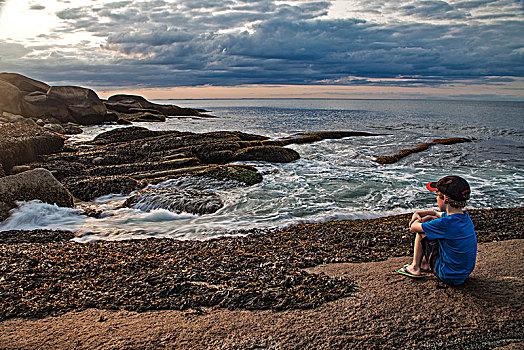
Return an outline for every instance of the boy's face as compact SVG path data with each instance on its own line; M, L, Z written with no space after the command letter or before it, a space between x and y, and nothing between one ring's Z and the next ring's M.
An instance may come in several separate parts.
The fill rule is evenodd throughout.
M437 192L437 202L439 210L443 212L444 211L446 211L446 207L445 198L443 194L438 191Z

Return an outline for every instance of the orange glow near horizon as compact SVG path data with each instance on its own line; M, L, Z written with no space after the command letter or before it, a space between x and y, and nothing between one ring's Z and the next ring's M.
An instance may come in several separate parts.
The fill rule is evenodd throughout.
M493 94L494 85L481 84L469 85L454 84L449 86L429 87L414 86L410 87L396 86L373 86L369 85L361 86L331 85L256 85L222 86L177 87L161 88L126 88L106 90L97 90L98 95L103 99L115 94L128 94L141 95L148 99L217 99L254 98L329 98L352 99L425 99L429 98L460 99L466 96L488 96ZM496 88L499 95L508 99L521 100L524 95L524 80L518 80L511 83L506 83ZM501 95L501 90L507 93Z

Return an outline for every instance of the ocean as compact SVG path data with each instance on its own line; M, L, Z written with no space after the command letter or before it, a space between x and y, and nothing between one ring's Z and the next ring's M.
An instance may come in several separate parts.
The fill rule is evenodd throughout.
M35 201L19 203L19 208L12 211L10 218L0 224L0 231L15 229L62 229L75 231L79 242L98 240L118 240L134 238L165 237L184 239L204 239L225 235L243 234L243 230L255 228L273 228L302 223L377 217L436 208L436 194L425 189L425 183L449 174L461 175L468 180L472 189L472 196L467 208L506 208L524 206L524 102L427 101L421 100L340 100L318 99L242 99L238 100L158 100L154 102L208 109L217 118L170 118L164 123L135 123L154 130L172 130L202 132L223 130L247 132L277 138L304 132L339 130L366 131L382 135L371 137L351 137L308 144L287 146L300 153L300 160L285 164L258 162L246 162L257 168L264 178L262 183L250 187L208 180L182 179L161 185L212 191L220 196L225 205L217 213L200 215L170 212L162 209L146 212L121 206L127 197L119 194L105 196L85 204L100 210L104 213L99 219L82 216L79 209L63 208ZM376 156L387 155L436 139L465 136L474 142L451 145L436 145L424 152L413 154L392 165L381 165L374 161ZM68 142L74 143L91 139L98 134L118 126L95 126L86 128L83 134L72 137Z

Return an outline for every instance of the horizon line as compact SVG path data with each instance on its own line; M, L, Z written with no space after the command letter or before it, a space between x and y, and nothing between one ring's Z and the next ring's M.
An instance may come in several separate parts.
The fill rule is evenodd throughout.
M234 98L229 98L151 98L151 100L189 100L189 101L193 100L197 101L204 100L374 100L397 101L448 101L465 102L509 102L524 103L524 100L502 100L480 99L465 99L443 98L346 98L324 97L242 97ZM129 94L121 94L124 95L131 95Z

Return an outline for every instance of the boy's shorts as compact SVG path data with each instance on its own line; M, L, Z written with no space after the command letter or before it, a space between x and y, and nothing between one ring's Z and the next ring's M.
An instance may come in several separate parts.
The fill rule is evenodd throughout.
M435 272L435 265L436 261L439 256L439 245L438 240L430 240L426 237L424 237L421 241L422 248L424 256L426 260L429 264L431 268L432 271Z

